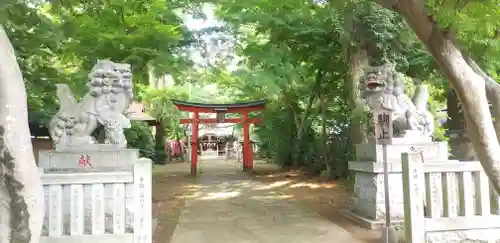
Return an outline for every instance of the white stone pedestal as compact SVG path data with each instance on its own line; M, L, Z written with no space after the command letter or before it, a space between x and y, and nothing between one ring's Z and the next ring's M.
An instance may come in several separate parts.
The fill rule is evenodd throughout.
M99 144L91 145L68 148L61 150L39 151L39 167L48 170L62 170L67 169L71 170L84 169L90 171L97 168L100 171L107 168L115 170L122 167L124 168L132 166L139 159L139 151L136 149L128 149L112 147ZM81 164L80 159L88 159L89 163Z
M352 207L349 212L346 212L346 216L356 221L364 228L377 229L384 225L385 221L385 202L383 155L382 145L378 145L373 142L366 144L356 145L356 161L349 162L349 169L355 173L354 196L352 202ZM424 156L425 162L433 161L434 162L442 161L443 163L448 161L448 150L446 142L442 142L422 141L409 143L406 139L397 139L396 137L391 145L387 145L389 169L389 177L391 212L391 219L395 222L401 222L404 217L404 212L402 182L401 153L413 151L422 151Z
M43 170L45 174L77 173L115 171L129 171L133 169L133 165L139 160L139 151L136 149L127 149L105 144L91 144L86 145L66 147L48 151L39 151L39 168ZM134 194L134 186L131 182L124 185L125 195L125 225L125 229L127 233L133 232L133 225L134 208L133 199L138 196ZM92 216L90 213L92 209L91 200L93 187L91 183L83 185L83 204L85 215L85 221L90 222ZM70 198L71 192L69 186L64 185L61 189L62 199L62 213L66 219L70 219ZM112 214L113 202L112 197L104 197L105 225L112 225ZM48 235L48 227L49 207L48 200L50 195L48 186L44 186L45 210L44 227L42 231L44 235ZM103 189L104 195L113 195L114 186L110 184L104 184ZM63 230L69 230L69 221L64 223ZM86 222L85 234L89 234L90 228L86 227L91 224ZM80 163L81 158L89 161L89 163ZM109 233L109 227L105 231Z

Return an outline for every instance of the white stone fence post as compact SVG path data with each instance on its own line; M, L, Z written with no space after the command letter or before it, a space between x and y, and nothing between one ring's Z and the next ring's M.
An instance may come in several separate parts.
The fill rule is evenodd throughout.
M424 161L421 153L402 153L402 162L405 236L407 243L442 242L500 242L500 197L493 189L480 163L476 161L440 163Z

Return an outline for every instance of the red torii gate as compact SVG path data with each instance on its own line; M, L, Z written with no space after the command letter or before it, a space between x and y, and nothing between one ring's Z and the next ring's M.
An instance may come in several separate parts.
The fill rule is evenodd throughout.
M244 139L243 144L243 170L245 171L253 169L253 152L249 136L249 124L259 124L261 121L257 118L248 118L248 112L260 111L264 109L268 99L247 102L228 104L211 104L191 102L172 99L172 103L181 111L193 112L193 118L180 118L180 124L192 124L192 138L191 161L191 174L195 175L197 172L198 152L198 126L200 122L213 124L218 123L242 123ZM216 113L218 118L199 118L199 113ZM242 118L225 118L225 113L240 113Z

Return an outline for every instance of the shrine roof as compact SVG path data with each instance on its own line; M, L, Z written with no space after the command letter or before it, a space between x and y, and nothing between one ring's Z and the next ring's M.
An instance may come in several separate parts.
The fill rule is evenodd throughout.
M251 111L262 110L265 106L268 100L267 99L245 102L234 103L226 104L206 103L192 102L179 100L175 99L171 99L172 103L178 107L181 110L195 112L193 111L202 112L215 112L220 109L220 110L224 110L228 112Z
M142 121L146 122L151 126L155 125L159 125L159 122L154 118L145 113L145 109L143 105L143 104L134 101L129 107L127 111L125 113L130 120L133 121Z

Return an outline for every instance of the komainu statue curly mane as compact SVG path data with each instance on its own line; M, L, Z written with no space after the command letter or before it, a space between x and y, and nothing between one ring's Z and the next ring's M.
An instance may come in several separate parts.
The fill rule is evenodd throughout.
M397 72L394 64L386 64L386 65L374 67L369 67L365 69L365 74L360 81L360 85L363 97L370 110L382 108L392 111L393 128L395 137L402 137L415 136L430 137L434 131L434 118L427 108L427 103L429 95L428 87L421 83L416 83L416 90L412 100L405 94L404 87L404 83L401 74Z
M128 64L115 63L108 60L99 60L90 72L88 86L90 91L78 102L77 102L67 84L57 84L57 93L61 106L59 111L52 119L49 127L49 131L55 145L75 145L93 144L96 142L91 134L99 124L104 126L106 134L106 143L114 144L120 147L125 147L127 142L123 134L123 128L130 128L130 120L123 114L127 109L133 100L132 85L132 75L130 65Z

